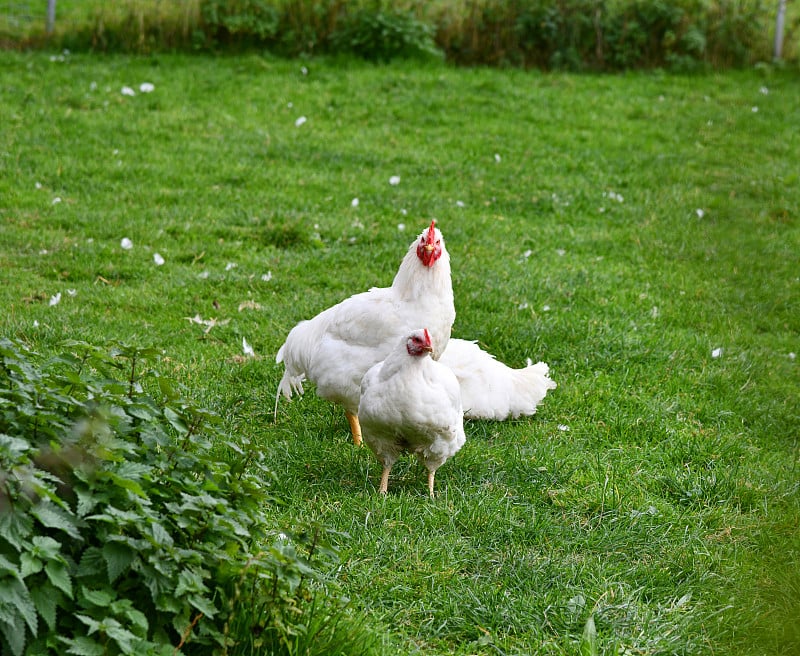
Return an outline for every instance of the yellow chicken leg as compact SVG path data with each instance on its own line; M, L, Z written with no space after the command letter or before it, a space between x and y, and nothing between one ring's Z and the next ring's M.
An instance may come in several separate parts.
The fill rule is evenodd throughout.
M386 466L384 465L381 477L379 492L381 494L386 495L388 491L388 483L389 475L391 470L391 466Z
M356 446L362 446L362 436L360 424L357 415L346 411L345 413L350 427L353 438L353 441Z
M428 486L430 497L434 499L434 484L435 470L428 471Z

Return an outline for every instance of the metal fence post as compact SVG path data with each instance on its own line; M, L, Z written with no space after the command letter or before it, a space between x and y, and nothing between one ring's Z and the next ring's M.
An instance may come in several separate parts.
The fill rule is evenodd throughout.
M777 9L775 29L773 53L773 61L779 61L782 57L785 13L786 9L786 0L779 0Z
M46 32L48 35L53 33L55 27L56 5L56 0L47 0Z

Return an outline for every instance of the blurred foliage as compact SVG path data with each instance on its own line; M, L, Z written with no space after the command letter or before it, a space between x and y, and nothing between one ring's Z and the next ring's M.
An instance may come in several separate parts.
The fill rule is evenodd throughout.
M56 34L45 36L42 20L38 29L18 20L0 23L0 44L13 47L54 46L71 49L149 53L154 51L195 50L222 52L262 49L281 55L352 54L369 60L384 61L400 57L441 57L460 65L516 66L576 70L618 70L659 67L685 71L706 67L742 66L770 58L773 5L759 0L468 0L425 3L400 0L365 0L349 3L338 0L202 0L178 1L124 0L115 3L60 1ZM787 31L786 58L794 57L793 36L800 22L790 14Z

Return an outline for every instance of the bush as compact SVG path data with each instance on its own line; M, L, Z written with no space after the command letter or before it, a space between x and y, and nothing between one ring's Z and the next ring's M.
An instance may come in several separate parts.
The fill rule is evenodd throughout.
M243 48L258 46L283 54L293 55L320 52L332 54L351 54L373 61L386 61L399 57L438 56L438 52L434 43L432 27L416 18L412 12L399 10L380 2L350 8L341 0L291 0L280 6L266 0L202 0L203 28L207 36L207 44L214 47Z
M304 632L303 608L314 600L303 582L319 578L314 564L333 553L323 545L324 532L317 527L290 538L271 529L263 513L271 477L256 453L225 437L217 415L188 401L169 380L145 366L145 359L157 356L153 350L116 347L111 353L83 343L71 343L66 354L45 361L20 345L0 340L0 654L58 654L94 655L235 652L238 644L252 645L251 626L268 629L274 643L291 644ZM228 461L213 456L223 450L234 456Z
M509 0L469 0L462 13L454 15L450 7L444 6L437 15L437 42L451 60L461 64L517 65L547 69L596 70L618 70L655 67L694 68L707 64L742 65L758 57L763 49L764 22L767 12L762 3L755 0L718 0L714 2L699 0Z
M387 62L395 58L440 57L433 38L433 28L415 17L412 12L383 7L379 2L372 6L359 9L344 18L331 37L331 48L332 52L354 54L367 60Z
M238 41L248 45L273 40L278 32L280 17L278 9L271 3L265 0L205 0L202 4L202 16L209 42L215 44L228 44Z
M720 66L740 66L750 62L753 58L754 45L769 31L765 28L766 12L763 2L750 0L718 0L709 7L704 19L704 31L707 36L707 51L709 60Z

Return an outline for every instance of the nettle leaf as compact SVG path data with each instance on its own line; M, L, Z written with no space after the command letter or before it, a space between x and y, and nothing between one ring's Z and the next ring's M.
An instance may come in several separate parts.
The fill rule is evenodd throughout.
M164 449L173 445L173 438L167 431L165 426L160 423L152 423L140 427L140 436L142 444L150 449L147 455L151 458L151 461L157 460L156 456L161 453L160 449Z
M147 478L151 473L153 468L150 466L141 462L129 461L121 462L116 470L117 476L136 481L141 481Z
M101 573L106 573L106 561L100 548L96 547L89 547L84 551L77 568L76 575L79 579L96 577Z
M187 594L185 593L206 592L209 591L204 582L201 572L190 569L184 569L179 573L178 580L178 585L175 591L175 596L182 596Z
M174 581L178 572L184 565L182 559L176 558L176 553L167 553L164 551L159 551L149 555L148 560L149 565L152 569L154 576L152 580L147 582L157 593L164 589L172 590L174 587Z
M25 656L51 656L56 638L57 637L41 635L42 636L34 637L27 645L25 651Z
M75 613L75 617L79 619L83 624L87 626L88 630L88 634L91 635L97 632L102 628L103 628L101 623L93 618L83 614Z
M123 654L136 654L135 648L139 640L135 635L123 627L117 620L111 619L107 619L104 623L105 634L116 642Z
M69 638L60 638L63 642L69 646L66 653L78 656L103 656L106 652L104 646L91 638L82 636L73 639Z
M100 590L90 589L82 585L80 591L83 599L90 604L103 608L107 608L114 600L116 596L111 592L104 590Z
M37 611L47 625L50 631L54 631L56 624L56 609L58 601L61 597L60 593L47 582L30 590L30 596Z
M138 481L112 473L109 476L110 480L117 486L129 491L142 498L148 498L146 493Z
M178 433L182 435L188 432L188 427L183 417L169 407L165 407L163 413L165 418L168 422Z
M46 527L59 529L65 532L76 540L82 540L81 534L76 528L73 517L61 508L47 501L43 501L31 508L30 512L40 523Z
M179 398L181 394L174 381L156 374L156 378L160 391L168 400L173 401Z
M7 605L16 610L18 616L22 617L34 635L36 634L38 625L36 609L26 586L21 580L16 578L12 579L6 578L0 585L0 606Z
M10 648L13 656L21 656L24 649L26 636L24 626L19 618L16 618L13 622L0 621L0 629Z
M17 579L21 579L21 575L18 566L14 563L1 554L0 555L0 578L10 575Z
M31 451L31 445L27 440L7 435L8 434L0 434L0 456L13 462L18 462L23 455Z
M228 528L235 534L240 537L246 538L250 536L250 531L236 520L232 518L227 518L220 523L227 528Z
M140 516L137 512L121 510L113 506L107 505L105 512L97 513L85 519L101 521L116 526L126 526L137 523L140 519Z
M130 621L132 625L139 629L146 635L149 625L146 616L142 612L132 608L128 608L124 610L124 616Z
M155 597L156 608L174 615L180 612L183 606L183 605L174 595L162 593Z
M48 536L35 536L32 541L35 548L33 551L40 557L48 560L59 559L61 558L60 554L61 544L54 539Z
M76 488L75 491L77 498L76 514L80 517L84 517L94 510L94 509L100 500L93 491L80 488Z
M45 565L45 571L50 582L57 588L63 591L69 598L73 597L71 578L64 563L52 560Z
M157 415L149 405L139 403L128 406L127 413L131 416L144 421L152 421Z
M38 505L49 503L53 507L67 506L58 495L58 487L64 483L56 476L49 472L41 470L37 470L35 476L29 477L26 481L31 487L29 497L33 498L37 497L41 499Z
M217 610L212 601L200 595L191 595L188 599L189 603L195 608L201 612L207 617L211 619L216 614Z
M174 546L174 540L167 530L160 524L154 521L150 526L150 533L155 544L161 548L170 548Z
M149 624L145 615L140 611L134 608L130 599L122 599L109 604L111 610L115 616L121 616L129 620L133 628L139 629L142 635L146 635Z
M102 549L102 555L107 569L109 582L112 583L122 574L129 569L134 559L135 555L134 551L124 544L112 541L105 544Z
M232 440L228 440L224 442L225 445L239 455L244 456L246 451L238 444Z
M23 552L20 556L20 574L23 579L31 574L35 574L39 572L43 569L43 564L41 560L28 552Z

